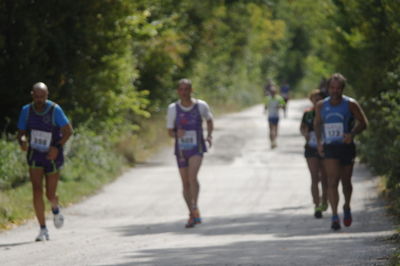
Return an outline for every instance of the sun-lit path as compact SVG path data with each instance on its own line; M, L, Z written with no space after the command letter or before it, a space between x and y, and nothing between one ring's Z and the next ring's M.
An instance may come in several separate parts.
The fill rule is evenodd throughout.
M353 225L338 232L331 232L329 210L320 221L313 217L313 207L310 192L310 178L303 155L303 140L299 133L299 124L303 109L309 104L306 100L290 101L288 118L281 120L280 134L277 149L270 151L267 139L267 125L260 106L256 106L239 113L223 116L215 121L214 147L207 155L200 173L201 192L199 205L205 223L192 229L184 229L187 214L181 194L181 186L171 149L163 150L152 159L121 176L117 181L105 187L99 194L65 210L66 222L64 229L56 231L49 220L51 242L37 243L32 241L37 234L37 226L34 221L13 230L0 234L0 265L188 265L385 265L394 247L387 239L394 231L394 227L384 212L382 202L377 198L376 185L377 181L364 166L357 164L354 175L354 191L352 205L354 220Z

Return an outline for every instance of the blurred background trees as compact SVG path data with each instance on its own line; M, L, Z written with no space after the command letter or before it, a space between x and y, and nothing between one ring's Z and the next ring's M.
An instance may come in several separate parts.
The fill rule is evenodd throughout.
M202 1L180 0L88 0L84 1L46 0L0 0L0 127L3 133L14 134L20 107L30 101L30 90L33 83L41 80L49 85L51 99L62 105L75 127L84 127L100 135L107 135L117 143L128 134L140 132L148 119L152 119L165 110L167 103L175 99L176 80L185 77L192 79L196 96L205 99L215 106L232 106L236 108L257 103L262 95L262 88L269 78L280 84L287 80L294 95L304 96L311 90L317 88L321 80L334 72L342 72L349 80L348 94L356 97L366 110L371 126L361 139L360 151L363 159L371 164L378 173L389 176L388 187L398 187L400 172L399 166L400 142L399 114L400 50L400 6L398 0L337 0L323 1L301 0L206 0Z

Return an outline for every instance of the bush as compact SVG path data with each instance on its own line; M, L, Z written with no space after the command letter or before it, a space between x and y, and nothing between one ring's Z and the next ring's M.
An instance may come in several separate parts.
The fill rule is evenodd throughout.
M379 96L367 101L366 108L369 112L369 129L362 137L362 144L360 147L360 152L361 158L368 162L378 174L387 176L388 180L387 185L388 189L400 189L399 182L400 184L400 115L400 91L394 89L393 91L383 92Z
M25 182L28 180L27 173L27 169L25 155L20 149L16 141L9 141L4 137L0 139L0 190L9 189L15 187L20 184Z

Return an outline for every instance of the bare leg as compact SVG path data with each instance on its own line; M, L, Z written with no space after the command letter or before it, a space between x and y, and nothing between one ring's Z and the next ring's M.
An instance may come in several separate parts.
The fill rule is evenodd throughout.
M353 164L349 165L347 165L342 167L342 179L341 177L342 183L343 191L345 202L344 207L347 209L351 208L350 207L350 202L353 189L351 180L353 169Z
M323 160L319 159L319 175L321 184L322 192L322 201L323 203L327 203L328 199L327 198L328 190L328 186L326 172L323 164Z
M50 201L52 208L54 208L58 207L58 198L56 194L59 177L59 173L57 172L46 176L46 195L48 200Z
M278 125L270 123L269 124L269 131L270 135L269 133L271 144L271 148L275 148L276 146L276 140L278 132Z
M191 210L193 210L197 209L198 199L200 187L197 176L202 162L203 157L198 155L189 158L189 162L188 173L190 188L191 201L192 207L191 205Z
M273 142L274 138L274 127L273 129L274 125L270 123L269 124L269 136L271 143Z
M320 168L319 159L317 158L306 158L308 166L311 176L311 192L313 200L313 202L315 205L315 207L318 207L320 202L319 193L318 183L319 179L319 166Z
M338 187L340 179L341 167L339 161L340 160L332 159L325 159L324 162L325 169L327 174L328 188L328 198L332 209L332 213L333 215L337 215L337 210L339 199Z
M179 168L179 170L182 182L183 188L183 196L189 211L190 212L191 203L190 205L191 200L190 193L190 189L188 173L188 167L184 168Z
M43 199L43 181L42 183L44 173L43 169L39 168L30 168L29 171L31 181L32 185L33 195L33 203L36 215L38 221L41 226L45 226L45 205Z

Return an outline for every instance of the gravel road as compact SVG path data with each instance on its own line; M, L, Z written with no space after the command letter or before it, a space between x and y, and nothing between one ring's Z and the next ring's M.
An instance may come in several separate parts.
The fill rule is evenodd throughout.
M310 189L310 177L303 154L303 140L299 133L299 125L302 113L308 103L305 99L289 102L288 118L281 120L277 149L271 150L267 139L267 125L260 105L236 113L223 116L215 120L214 146L206 156L199 176L201 187L199 205L204 223L191 229L183 228L188 214L182 198L181 185L171 147L162 150L150 160L128 171L114 182L104 187L97 195L64 210L66 219L64 228L58 230L48 221L51 240L46 242L33 242L38 230L37 222L33 220L22 226L0 234L0 265L50 265L94 265L98 266L115 265L305 265L386 265L388 256L392 253L395 247L388 239L395 231L394 223L385 214L383 203L378 197L377 180L364 165L357 164L353 175L354 190L352 203L353 225L338 232L330 231L330 211L325 212L323 219L314 219ZM343 196L339 205L343 205Z

